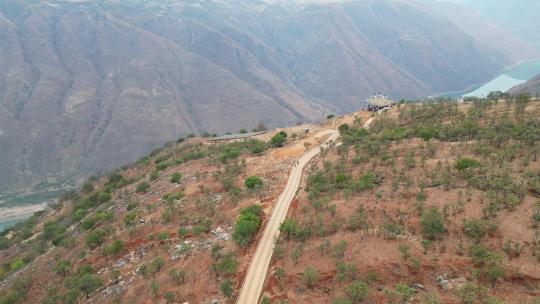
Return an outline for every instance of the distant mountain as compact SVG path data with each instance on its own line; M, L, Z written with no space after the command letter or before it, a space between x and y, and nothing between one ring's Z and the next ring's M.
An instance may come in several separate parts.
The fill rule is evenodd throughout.
M489 79L503 67L522 56L511 50L499 51L484 39L464 30L439 13L415 2L384 0L353 2L288 5L251 1L124 1L112 0L90 1L59 1L5 0L0 3L0 144L0 189L51 176L71 177L107 170L132 161L163 143L191 133L224 133L252 127L261 122L271 127L318 119L330 112L343 112L357 109L362 99L376 92L383 92L395 98L419 98L436 92L457 90Z
M537 96L540 94L540 74L523 84L516 86L510 90L509 91L510 94L531 93L530 94Z
M525 42L517 38L503 27L498 26L494 21L481 15L470 6L447 1L439 1L435 2L427 2L429 9L444 16L450 20L461 29L476 39L482 49L494 49L498 51L494 53L494 56L501 52L508 56L514 60L518 60L526 58L531 58L540 57L540 51L531 47L532 44Z
M540 51L540 17L540 1L534 0L499 0L495 1L491 0L453 0L461 3L466 4L477 10L480 14L496 23L502 28L533 46Z

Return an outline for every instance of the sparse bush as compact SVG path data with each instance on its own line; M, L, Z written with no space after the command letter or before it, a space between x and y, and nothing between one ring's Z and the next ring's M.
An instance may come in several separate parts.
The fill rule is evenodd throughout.
M103 247L102 252L103 255L108 256L117 256L125 246L123 241L119 240L115 240Z
M85 240L88 247L94 248L102 244L105 239L105 236L108 234L102 229L96 229L94 230L89 232L86 237Z
M155 273L159 272L163 266L164 264L164 259L160 256L158 256L154 258L150 264L149 269L148 269L151 274L152 272L152 275L155 275Z
M478 242L485 236L486 232L486 223L484 220L474 219L467 219L463 221L463 231L465 235L466 236L476 242Z
M353 303L361 303L366 299L367 299L369 292L369 286L365 283L361 281L353 281L346 286L345 291L349 300Z
M403 258L406 260L410 257L410 247L408 245L404 244L399 244L398 248L400 252L401 253Z
M220 285L220 290L222 293L226 298L230 298L232 295L234 291L234 284L232 280L230 279L226 279L222 281Z
M457 170L462 171L466 170L466 169L479 167L482 165L481 164L478 160L470 158L462 157L460 157L456 162L455 166Z
M165 295L163 295L167 302L167 303L171 303L173 301L174 297L174 292L170 291L168 291L163 294Z
M156 170L152 170L149 175L150 182L151 181L152 181L156 180L159 176L159 172Z
M146 193L150 187L150 184L147 182L143 182L145 181L141 182L136 186L136 192L139 193Z
M420 220L422 233L428 238L434 241L438 236L446 231L442 214L440 212L436 207L432 207L428 209L428 211L423 213Z
M318 283L319 277L317 270L312 267L309 266L305 268L303 273L304 283L305 283L307 287L311 288L316 284Z

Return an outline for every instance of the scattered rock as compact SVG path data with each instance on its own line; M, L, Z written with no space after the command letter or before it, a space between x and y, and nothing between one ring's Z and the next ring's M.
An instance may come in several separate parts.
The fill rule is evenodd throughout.
M147 250L145 246L141 246L139 247L138 247L136 251L139 256L139 258L141 258L146 254Z
M415 283L411 286L416 289L420 289L425 290L425 288L422 284L418 283Z
M230 233L226 231L220 227L216 227L218 228L213 229L210 233L211 236L215 237L215 238L223 241L227 241L230 237Z
M383 291L384 289L384 285L377 285L377 290L379 291Z
M118 260L114 265L114 268L122 268L126 263L127 262L123 259Z
M217 299L213 299L211 302L211 304L219 304L219 300Z
M452 284L449 280L445 279L445 276L443 275L439 275L436 279L437 282L443 291L448 291L454 288Z
M468 280L464 277L458 277L456 278L451 280L451 284L452 284L454 288L460 289L462 287L466 284L467 284Z

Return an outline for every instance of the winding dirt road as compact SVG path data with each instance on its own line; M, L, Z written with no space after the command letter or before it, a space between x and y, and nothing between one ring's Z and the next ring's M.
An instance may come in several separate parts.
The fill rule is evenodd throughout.
M321 147L327 147L331 142L335 142L339 134L337 130L327 130L317 134L316 137L330 136L324 143L312 149L300 158L297 165L292 168L290 175L285 188L279 197L264 231L257 248L253 256L243 283L237 302L239 304L253 304L258 303L260 295L262 291L266 276L273 252L274 242L279 236L279 228L286 216L291 202L295 195L299 186L302 175L303 169L308 162L319 153Z

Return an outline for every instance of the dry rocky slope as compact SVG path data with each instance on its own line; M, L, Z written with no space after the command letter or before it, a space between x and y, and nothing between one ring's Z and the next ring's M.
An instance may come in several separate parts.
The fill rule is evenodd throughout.
M319 119L329 112L348 112L358 108L363 98L377 91L396 97L417 98L436 92L457 90L489 79L504 66L530 54L521 46L522 53L493 43L499 32L480 19L472 26L476 31L465 30L435 11L414 1L365 1L352 3L318 4L291 7L254 1L49 1L5 0L0 3L0 70L0 169L0 188L21 185L50 176L70 177L108 170L134 160L166 142L186 134L208 132L221 134L241 128L251 129L261 122L271 128Z
M507 93L514 94L528 93L534 96L536 96L540 95L540 75L537 75L537 76L531 79L525 83L517 86L508 91L510 92Z
M0 235L0 303L235 303L254 252L296 160L328 138L315 136L322 132L339 129L341 144L326 148L306 165L298 192L292 202L275 248L261 298L262 303L536 303L540 300L540 159L540 101L528 101L521 97L515 101L494 101L480 100L463 103L445 102L401 105L373 118L372 113L361 111L330 119L317 125L304 125L270 132L245 141L213 143L197 138L170 144L133 164L109 175L90 180L77 192L67 193L59 203ZM372 117L369 131L360 127Z

